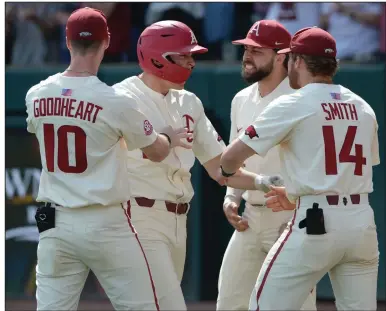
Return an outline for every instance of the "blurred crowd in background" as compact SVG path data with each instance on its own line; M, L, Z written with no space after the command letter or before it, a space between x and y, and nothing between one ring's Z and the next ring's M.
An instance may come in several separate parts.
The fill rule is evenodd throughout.
M136 46L139 35L145 27L159 20L177 20L185 23L192 28L199 43L207 47L209 52L200 56L198 60L235 62L242 57L242 47L232 46L231 40L243 38L253 23L262 19L274 19L280 22L293 34L299 29L310 26L319 26L330 32L337 40L338 57L341 61L365 63L384 62L386 53L386 4L365 2L361 3L298 3L294 2L276 3L255 2L243 3L220 2L212 3L191 2L187 3L151 3L141 2L123 3L74 3L30 3L6 3L6 65L19 66L37 66L70 62L65 40L65 27L67 19L71 12L78 8L87 6L102 10L106 15L111 35L111 42L103 60L104 64L127 62L137 62Z

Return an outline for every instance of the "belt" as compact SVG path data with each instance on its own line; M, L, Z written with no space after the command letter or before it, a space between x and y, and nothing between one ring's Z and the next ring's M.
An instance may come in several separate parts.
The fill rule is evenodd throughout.
M254 204L247 202L245 203L253 207L257 207L262 208L266 207L266 204L260 204L258 203Z
M300 203L308 203L315 202L321 204L327 204L331 206L335 206L342 205L346 206L347 204L356 205L363 204L367 204L369 203L367 194L354 194L348 195L342 194L340 195L319 195L301 196L300 199Z
M176 203L168 201L164 201L167 211L181 215L182 214L186 214L188 211L189 207L189 203ZM154 206L155 201L154 199L150 199L143 197L136 197L134 198L137 204L142 207L146 207L150 208Z
M338 205L339 201L339 195L328 195L327 194L326 199L329 205ZM358 194L351 194L353 195L349 195L349 197L351 201L351 203L355 205L360 204L360 195ZM347 205L347 197L343 196L342 200L343 204Z

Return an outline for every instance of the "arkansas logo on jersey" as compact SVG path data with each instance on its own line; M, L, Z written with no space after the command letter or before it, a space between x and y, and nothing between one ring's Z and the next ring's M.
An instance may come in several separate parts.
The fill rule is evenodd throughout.
M148 136L152 134L153 132L153 127L151 123L147 120L145 120L144 123L144 131L146 136Z
M181 117L185 118L186 125L185 128L187 129L188 133L194 134L192 133L194 133L193 129L192 131L190 125L193 124L194 124L194 120L190 115L186 114L185 114ZM193 142L193 138L187 138L187 140L190 144L191 143Z
M258 134L257 134L255 129L254 126L250 125L245 131L245 135L248 135L250 139L254 139L252 138L256 137L258 138L259 137Z

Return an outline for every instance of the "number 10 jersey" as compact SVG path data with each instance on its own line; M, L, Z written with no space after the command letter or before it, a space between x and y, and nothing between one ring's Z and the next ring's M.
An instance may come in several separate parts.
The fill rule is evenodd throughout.
M37 201L54 203L66 207L73 208L97 204L106 205L116 204L127 201L130 197L129 181L127 177L127 149L132 150L145 147L153 143L156 139L156 134L150 121L141 112L136 103L131 97L109 87L94 76L88 77L66 77L60 73L50 77L31 88L26 95L27 119L27 130L35 134L38 139L42 164L42 172ZM121 138L125 140L127 148L120 142Z

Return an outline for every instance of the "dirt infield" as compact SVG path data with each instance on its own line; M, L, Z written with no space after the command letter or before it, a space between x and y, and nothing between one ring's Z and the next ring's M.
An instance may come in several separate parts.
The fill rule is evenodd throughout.
M86 301L82 300L80 304L78 310L81 311L114 311L109 301L104 300L90 301ZM34 300L6 300L5 305L5 310L10 311L29 311L36 310L36 304ZM211 302L202 302L188 303L188 310L195 311L208 311L215 310L215 302L209 301ZM318 311L331 311L336 310L335 306L333 301L320 301L320 299L317 303L317 307ZM386 311L386 302L379 302L377 311Z

